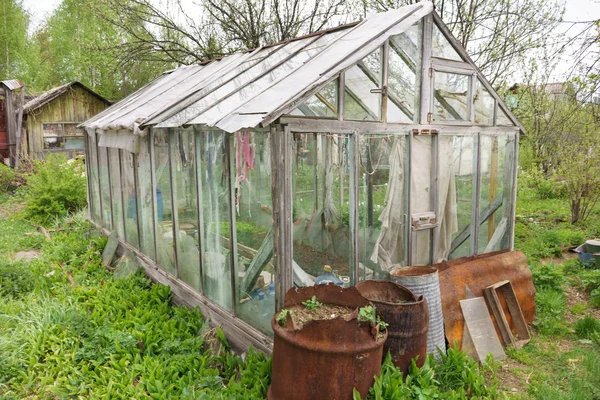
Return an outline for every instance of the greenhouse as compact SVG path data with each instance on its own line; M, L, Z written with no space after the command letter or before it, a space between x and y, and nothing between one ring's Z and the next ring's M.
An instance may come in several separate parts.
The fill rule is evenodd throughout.
M122 249L131 252L154 280L171 286L177 300L199 308L216 324L222 325L234 344L242 348L250 345L268 352L271 344L271 315L283 305L283 295L290 287L312 285L327 264L346 286L368 279L386 279L394 266L423 265L464 256L512 248L515 210L517 143L522 127L439 18L431 2L419 2L399 9L372 15L362 21L191 66L184 66L168 72L85 123L90 219L108 232L116 232Z

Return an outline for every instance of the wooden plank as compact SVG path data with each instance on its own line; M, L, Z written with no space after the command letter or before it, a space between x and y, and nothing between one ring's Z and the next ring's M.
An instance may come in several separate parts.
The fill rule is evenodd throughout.
M483 297L469 299L460 300L460 304L465 321L465 325L472 341L477 355L477 361L484 361L489 353L493 355L495 360L500 360L507 357L502 347L486 305L486 303Z
M482 210L479 216L479 221L478 225L482 225L488 218L502 206L503 202L503 195L499 195L483 210ZM469 225L464 228L459 234L452 242L451 249L450 254L459 247L463 242L469 238L471 234Z
M248 251L253 250L253 254L251 258L252 260L245 273L240 285L240 293L250 293L257 281L261 273L269 263L273 256L273 232L271 228L267 234L260 247L257 251L238 244L238 251L242 252L242 246Z

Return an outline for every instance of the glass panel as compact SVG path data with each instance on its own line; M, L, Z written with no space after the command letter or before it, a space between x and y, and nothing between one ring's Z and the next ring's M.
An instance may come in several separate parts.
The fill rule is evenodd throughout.
M407 31L399 35L393 36L390 39L389 66L388 71L388 95L387 122L418 122L418 116L420 93L420 78L422 51L422 24L420 23L413 26Z
M238 272L236 276L236 288L238 295L237 316L266 334L272 335L270 321L275 309L275 296L274 273L272 258L273 254L271 177L269 133L239 132L234 135L234 151L235 157L233 170L236 184L236 228L238 259Z
M102 220L100 206L100 187L98 171L98 151L96 141L96 135L95 132L87 137L89 158L88 161L88 165L89 183L91 187L89 189L93 206L91 210L91 215L94 221L99 224L102 224Z
M43 136L43 145L44 149L60 149L64 146L63 139L63 124L42 124Z
M434 103L434 114L433 116L435 121L447 121L452 120L465 121L469 121L467 102L467 98L469 90L471 76L435 71L435 78Z
M479 79L477 79L476 84L476 91L473 98L475 110L475 124L482 125L493 125L494 112L495 100L488 91L483 85Z
M125 213L125 232L127 242L139 249L139 241L137 221L137 210L136 191L134 179L134 154L124 150L121 150L122 156L122 173L123 189L124 203L126 208Z
M434 24L433 28L432 47L432 53L433 57L448 59L452 60L463 61L461 57L443 34L439 28Z
M336 78L335 80L326 85L316 94L312 96L306 101L292 111L291 115L315 116L322 117L336 117L338 110L338 101L337 97L338 87L338 81Z
M508 116L500 106L497 106L497 114L496 125L503 126L515 126L515 125L510 119Z
M139 188L138 188L137 205L141 215L140 228L140 237L141 251L151 259L155 261L154 230L154 217L152 191L151 170L152 166L150 158L150 143L149 135L140 138L140 150L137 155Z
M64 149L73 149L77 150L86 148L85 147L84 140L83 138L64 138Z
M178 234L178 242L177 255L179 278L200 292L200 266L198 238L198 227L196 165L195 137L193 129L177 129L173 137L175 141L172 147L173 152L173 175L176 198L178 218L178 226L176 230Z
M445 248L446 252L450 251L448 258L452 259L471 255L470 246L472 238L468 236L466 240L458 239L471 232L472 215L474 202L473 193L473 187L476 177L476 135L450 136L447 140L453 142L448 144L452 151L452 157L440 162L446 161L450 164L441 165L440 172L440 182L450 181L446 200L447 220L454 219L456 223L451 230L440 230L440 244L446 244ZM444 194L440 191L440 198Z
M408 182L406 178L408 170L408 150L407 137L398 135L360 135L359 222L359 255L360 259L359 272L359 280L379 278L385 278L387 272L397 265L407 266L408 249L407 244L408 234L406 220L408 201Z
M201 134L201 154L200 167L202 191L202 221L201 233L203 272L202 281L204 295L227 310L232 311L232 299L230 251L230 237L228 212L229 196L226 160L226 133L210 131Z
M514 136L499 136L481 135L481 168L480 215L484 218L480 222L478 245L478 253L484 253L509 248L509 221L512 217L511 212L514 159Z
M124 238L124 225L123 214L122 199L121 176L119 156L119 149L113 148L108 148L110 163L110 176L112 191L112 201L113 219L114 227L119 237Z
M102 197L102 219L104 227L111 231L113 231L111 205L110 189L109 174L109 167L107 153L107 148L98 146L99 168L99 175L101 188L100 193Z
M342 31L322 36L313 42L314 38L310 38L289 43L257 65L238 75L232 80L220 87L209 86L212 90L202 91L204 97L166 121L166 123L181 124L202 113L203 119L210 120L229 113L247 101L249 96L260 92L281 78L288 75L303 65L314 56L319 53L332 41L339 37ZM277 63L281 62L293 53L291 58L274 68ZM212 108L207 108L214 104Z
M171 200L171 181L169 167L169 133L165 130L156 130L153 135L155 179L156 185L156 196L157 220L158 224L157 231L156 247L158 263L164 270L175 276L175 258L173 238L173 226Z
M381 49L378 49L362 60L356 65L345 72L344 120L381 120L381 109L382 93L371 93L371 90L382 88L382 78Z
M293 186L292 190L293 206L293 259L295 263L294 274L294 283L301 286L312 285L312 278L323 274L323 265L330 265L335 273L346 282L351 274L350 256L352 251L349 222L349 170L348 163L349 153L348 149L349 139L347 135L321 134L309 134L294 134L293 152L296 156L293 162Z

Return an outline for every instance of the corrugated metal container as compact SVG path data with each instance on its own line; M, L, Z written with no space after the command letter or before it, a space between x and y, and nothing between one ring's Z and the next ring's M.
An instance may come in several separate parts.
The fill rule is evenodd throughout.
M417 357L416 364L419 368L423 366L427 352L427 337L429 322L429 318L427 302L423 296L416 296L408 289L394 282L385 280L369 280L358 283L356 287L363 296L372 302L383 319L388 325L388 337L384 346L383 360L390 353L393 363L406 375L412 360Z
M410 267L397 267L390 272L392 280L407 288L416 295L425 297L429 307L429 328L427 338L427 353L438 356L437 349L439 348L442 352L446 351L445 339L439 279L438 270L432 267L418 266L412 266Z

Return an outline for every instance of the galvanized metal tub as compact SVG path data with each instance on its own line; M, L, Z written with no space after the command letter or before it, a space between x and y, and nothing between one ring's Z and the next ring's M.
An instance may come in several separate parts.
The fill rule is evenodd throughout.
M409 267L396 267L390 273L392 280L407 288L416 295L420 296L424 296L427 301L429 313L429 327L427 337L427 354L434 354L437 358L438 354L437 349L445 353L446 347L439 280L438 272L436 268L425 266L411 266Z
M387 338L387 332L380 338L368 324L359 324L355 313L348 321L341 318L336 318L329 320L316 320L307 322L299 329L287 328L292 325L289 314L285 329L276 322L276 314L271 320L274 336L272 371L272 380L266 397L270 400L302 400L307 399L320 400L352 400L354 387L365 399L374 381L374 377L379 375L384 344ZM366 299L353 287L346 289L332 285L319 285L319 286L291 289L286 294L285 308L297 306L314 295L320 302L358 309L371 303Z
M423 366L427 352L427 335L429 324L429 316L427 302L423 296L417 297L408 289L394 282L385 280L367 280L356 285L357 290L375 305L377 311L388 325L388 337L384 346L384 360L389 350L394 364L406 375L412 359L417 358L416 363L419 368Z

